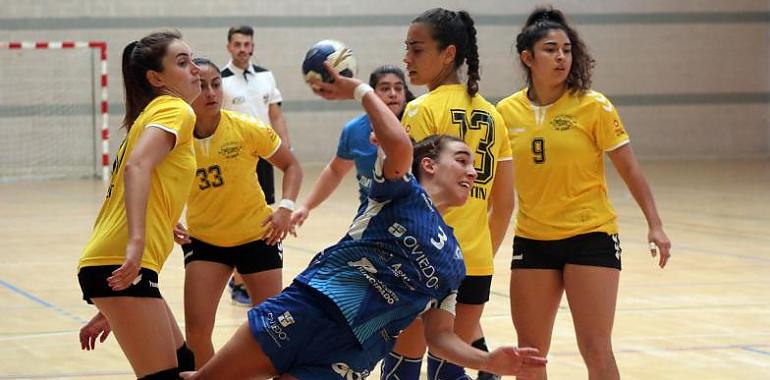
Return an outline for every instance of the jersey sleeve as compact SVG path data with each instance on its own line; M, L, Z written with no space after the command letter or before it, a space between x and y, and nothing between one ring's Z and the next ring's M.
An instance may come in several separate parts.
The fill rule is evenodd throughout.
M596 122L593 127L593 134L598 147L604 151L611 151L629 142L629 137L618 114L616 109L606 97L599 93L595 92L591 94L596 100L599 106Z
M498 111L493 111L495 125L494 128L495 144L497 148L496 156L498 161L504 161L512 159L512 152L506 123L502 116Z
M347 123L341 132L337 147L336 155L340 158L348 160L353 160L354 158L351 151L350 142L350 123Z
M254 118L251 118L254 125L255 136L254 141L254 151L259 157L270 158L277 151L281 144L281 139L272 127Z
M378 155L374 167L373 174L373 178L369 192L368 198L378 201L382 201L406 196L412 192L412 182L415 178L409 173L400 178L394 179L388 179L383 176L383 167L385 156L382 150L378 149Z
M508 98L501 101L497 104L496 108L506 126L506 133L509 144L509 148L511 152L511 156L518 138L526 131L515 123L515 112L513 108L508 102L512 101Z
M402 123L407 133L416 143L427 137L442 132L437 130L435 120L429 108L422 103L425 95L414 100L407 105L402 118Z
M270 80L272 87L271 91L269 93L269 99L268 103L271 104L279 103L283 101L282 95L277 86L277 84L273 75L271 71L269 74L270 76Z
M196 118L193 110L187 103L180 99L172 99L154 106L151 115L147 121L145 128L153 127L163 130L176 136L175 141L175 147L191 139L192 139L192 132L194 128Z

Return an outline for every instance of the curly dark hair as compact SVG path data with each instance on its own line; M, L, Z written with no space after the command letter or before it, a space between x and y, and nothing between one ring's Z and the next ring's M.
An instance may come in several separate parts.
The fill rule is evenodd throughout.
M565 32L571 43L572 63L566 82L569 91L575 93L583 93L591 87L593 69L595 65L595 61L588 52L586 45L579 36L576 30L570 27L561 11L550 6L536 8L528 17L523 28L516 38L516 48L519 55L526 50L532 52L535 44L552 30L561 30ZM522 65L527 75L527 85L531 87L532 83L531 71L522 61Z

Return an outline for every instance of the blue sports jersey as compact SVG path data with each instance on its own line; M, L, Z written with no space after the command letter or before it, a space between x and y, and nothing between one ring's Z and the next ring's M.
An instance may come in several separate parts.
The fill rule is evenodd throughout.
M439 307L453 313L456 292L465 275L465 270L462 253L451 229L435 209L428 195L410 173L398 180L386 180L381 176L382 165L379 159L376 164L369 196L358 212L345 237L336 244L319 253L295 280L311 287L333 301L340 310L359 342L363 344L376 334L390 342L419 315L430 307Z
M336 155L343 159L354 161L356 170L356 176L359 186L359 193L360 203L364 203L368 195L375 163L377 156L377 147L370 142L370 135L372 130L369 118L367 114L363 114L349 121L343 128L338 144Z

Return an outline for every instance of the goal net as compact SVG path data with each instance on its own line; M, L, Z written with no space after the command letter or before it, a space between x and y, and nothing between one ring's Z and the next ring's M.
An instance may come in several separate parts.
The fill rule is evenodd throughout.
M101 42L40 42L30 43L0 42L0 182L6 182L30 179L63 178L69 179L102 176L107 164L106 75L106 45Z

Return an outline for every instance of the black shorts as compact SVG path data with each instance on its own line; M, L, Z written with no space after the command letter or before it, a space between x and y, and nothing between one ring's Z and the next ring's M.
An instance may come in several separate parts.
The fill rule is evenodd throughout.
M191 237L192 243L183 245L184 259L185 265L196 260L220 263L237 269L240 274L249 274L282 268L282 246L280 242L275 245L267 245L263 240L259 240L232 247L221 247L210 244Z
M491 274L486 276L466 276L459 287L457 297L457 303L476 305L483 305L489 300L492 276Z
M621 269L621 252L620 241L617 234L609 234L602 232L595 232L558 240L549 241L528 239L518 236L514 237L511 269L553 269L562 270L566 264L583 265Z
M275 204L275 198L273 166L267 161L263 159L260 159L257 164L256 172L258 177L258 181L262 189L265 196L266 203L269 205Z
M121 266L119 265L107 265L103 266L92 266L79 268L78 279L84 299L88 304L93 304L92 298L111 297L123 297L162 298L158 286L158 275L155 271L145 268L140 268L139 274L133 284L126 289L119 291L113 291L108 284L107 279L112 276L112 272Z

